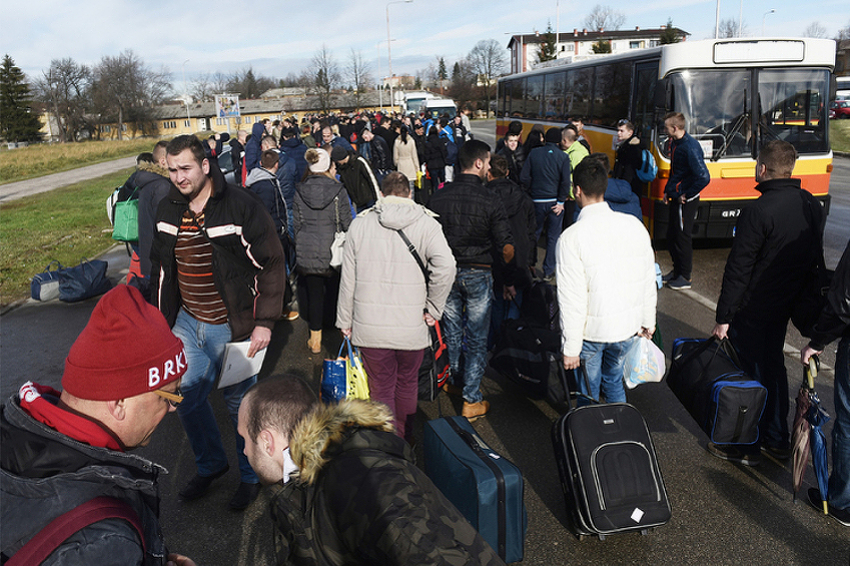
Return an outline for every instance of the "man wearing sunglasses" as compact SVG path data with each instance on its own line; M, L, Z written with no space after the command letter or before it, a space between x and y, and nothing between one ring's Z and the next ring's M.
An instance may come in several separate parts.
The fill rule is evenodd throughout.
M159 423L182 399L178 386L187 364L182 342L172 334L164 317L134 287L119 285L102 298L66 358L61 391L29 381L0 410L0 462L4 474L0 496L2 559L7 564L120 564L133 565L166 564L167 559L190 566L185 558L167 554L158 519L160 466L128 451L147 444ZM52 530L63 523L71 527L61 535ZM47 556L32 554L41 543Z

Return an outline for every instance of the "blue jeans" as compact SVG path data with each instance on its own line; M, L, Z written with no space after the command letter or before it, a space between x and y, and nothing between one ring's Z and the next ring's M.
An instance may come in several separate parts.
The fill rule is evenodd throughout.
M580 358L587 374L587 381L581 373L576 375L576 380L579 392L596 400L600 400L600 391L607 403L626 402L626 396L623 382L625 357L636 338L631 337L623 341L610 343L583 341ZM590 401L580 395L577 400L577 405L589 405Z
M182 379L180 387L185 400L177 406L177 410L195 457L198 475L209 477L222 470L228 463L219 428L208 397L215 385L227 342L232 338L229 324L214 325L198 321L181 308L172 331L183 343L187 360L187 370ZM243 395L258 380L255 376L238 384L222 389L225 401L235 434L241 481L247 483L258 483L258 479L244 453L244 440L236 431L238 411Z
M562 231L562 215L557 215L551 209L557 203L554 201L541 203L535 202L534 204L537 226L535 233L535 247L545 226L547 234L546 245L546 252L543 264L544 277L554 274L556 267L556 251L557 241Z
M829 503L835 507L845 510L850 510L850 336L845 336L840 340L837 350L834 387L835 403L835 418L832 434L832 450L833 464L832 471L829 481Z
M487 341L490 323L493 279L491 271L486 269L459 267L451 290L447 300L441 324L448 351L452 377L455 384L463 387L463 399L469 403L479 403L483 398L479 387L486 365ZM465 342L464 365L461 371L461 356Z

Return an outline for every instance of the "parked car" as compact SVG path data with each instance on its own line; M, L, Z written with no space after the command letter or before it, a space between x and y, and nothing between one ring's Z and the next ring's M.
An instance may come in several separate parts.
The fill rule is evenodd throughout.
M850 118L850 100L834 100L830 105L829 114L830 118L837 119Z
M226 183L235 184L235 173L233 165L233 161L231 153L231 146L227 145L223 145L222 152L217 159L219 167L224 175Z

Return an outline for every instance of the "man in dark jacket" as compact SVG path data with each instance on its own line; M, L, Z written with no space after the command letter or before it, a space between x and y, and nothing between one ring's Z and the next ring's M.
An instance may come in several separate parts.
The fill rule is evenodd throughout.
M665 187L665 197L669 210L667 234L667 243L673 263L673 270L662 278L671 290L683 290L691 288L692 263L693 252L692 245L692 230L699 202L700 192L710 183L710 175L705 163L702 149L698 142L685 131L685 117L680 113L669 113L665 118L665 128L670 139L670 176Z
M518 185L521 185L521 174L525 160L524 148L520 143L520 133L509 133L505 137L505 142L500 150L496 153L503 156L507 159L509 170L509 179Z
M636 195L642 196L647 185L639 179L637 174L643 163L643 153L644 145L635 133L634 124L624 119L618 122L618 143L614 167L612 175L615 179L620 179L629 183Z
M262 151L261 145L263 137L267 134L265 125L261 122L256 122L253 126L251 136L247 141L245 147L244 165L245 171L245 178L255 168L260 166L260 158ZM244 179L243 180L244 187Z
M171 184L167 168L166 155L167 142L161 141L155 145L153 152L154 163L144 163L139 165L136 180L139 191L139 209L138 213L139 233L139 255L141 276L133 284L139 288L147 298L151 295L149 285L151 275L151 267L150 254L153 240L156 229L156 211L159 204L171 190Z
M284 254L272 220L262 203L246 191L225 183L220 171L211 167L198 138L184 134L173 139L167 147L167 160L171 180L175 187L158 208L157 229L151 256L153 270L152 299L185 346L190 366L183 380L185 399L177 411L195 455L197 474L178 494L185 500L194 500L205 494L213 480L225 474L229 468L220 433L208 397L216 381L227 342L250 340L247 356L252 357L269 344L272 329L282 312L286 277ZM258 481L243 453L241 441L237 437L237 455L240 466L241 483L230 504L235 510L247 507L259 492ZM256 380L256 376L222 389L234 427L241 395Z
M19 563L70 566L94 564L164 566L169 558L159 522L159 475L167 472L160 466L128 451L147 444L159 423L181 401L179 382L188 365L181 342L172 334L161 314L145 301L138 289L119 284L100 299L89 321L69 351L62 378L62 391L27 381L0 411L0 461L3 473L0 495L2 562L13 556ZM67 514L82 513L103 501L121 507L128 519L119 521L113 513L73 533L65 539L46 540L47 557L29 554L39 542L38 536L48 524L63 515L72 525L80 523Z
M374 135L368 128L364 128L360 134L360 140L358 144L358 151L371 165L379 184L387 174L392 171L392 154L384 138Z
M767 388L767 402L759 424L760 447L775 457L786 459L790 456L789 430L788 426L789 396L783 349L787 326L793 305L822 251L820 235L823 223L822 207L809 192L802 190L800 179L791 179L797 153L789 142L774 140L762 147L756 166L756 190L762 194L757 200L745 207L737 221L735 239L726 264L713 335L721 339L728 336L737 352L744 371ZM760 461L759 446L744 450L709 443L708 449L715 456L747 465L755 465Z
M497 154L492 157L488 174L487 188L498 196L506 211L515 247L515 274L512 285L507 285L503 266L497 261L493 264L494 301L491 319L491 344L495 342L501 328L501 324L505 318L518 318L524 292L532 285L531 271L536 259L536 243L534 239L536 227L536 218L533 203L527 193L508 177L509 163L505 157Z
M571 184L571 166L569 157L560 149L561 133L560 128L551 128L545 133L546 144L531 150L527 157L521 173L521 182L529 191L535 207L536 221L535 242L546 228L547 234L546 253L543 264L544 278L552 280L555 270L557 240L562 230L562 215L565 203L569 197Z
M265 379L247 393L239 413L239 432L245 441L247 455L264 483L276 486L270 509L275 528L277 563L283 565L329 564L401 566L418 565L452 566L499 565L504 564L484 540L413 461L412 449L393 432L391 411L384 404L355 400L329 405L318 403L308 384L298 377L285 376Z
M353 151L347 151L340 147L332 150L331 157L335 164L339 176L358 212L370 207L375 203L379 195L379 185L370 165L365 158Z
M489 170L490 154L488 145L478 140L472 140L464 144L458 156L462 172L455 182L449 183L431 197L427 207L437 214L457 263L456 277L444 311L443 330L449 354L452 378L456 382L446 390L454 394L462 394L464 401L462 415L472 421L483 416L489 411L489 402L484 399L479 386L486 364L487 340L489 332L493 286L492 266L494 259L507 267L505 284L513 286L514 244L504 205L482 185ZM464 367L459 364L465 340Z
M850 527L850 241L844 252L835 271L827 297L827 303L815 326L811 341L801 352L802 364L807 365L812 354L821 354L826 345L839 338L834 369L834 401L835 407L832 440L832 452L833 464L828 487L828 513L843 525ZM811 487L808 493L809 499L818 510L822 509L821 497L818 488Z

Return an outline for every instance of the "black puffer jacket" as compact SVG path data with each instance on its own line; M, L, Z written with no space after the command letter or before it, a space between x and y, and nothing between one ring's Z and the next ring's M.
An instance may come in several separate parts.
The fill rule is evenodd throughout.
M513 240L504 205L487 190L478 176L470 174L459 174L454 181L435 193L427 205L436 214L459 267L480 266L492 266L494 254L504 262L513 264L514 256Z
M205 206L205 232L213 244L213 274L216 287L226 307L233 341L246 339L257 325L271 329L282 312L285 283L285 256L273 222L261 201L248 191L226 183L219 170L211 168L210 173L213 183L213 192ZM173 326L182 303L177 280L177 264L174 252L182 217L190 204L175 186L161 203L157 212L157 229L151 253L152 269L151 302L162 312L169 324Z
M297 271L305 275L329 275L334 271L330 266L331 253L330 249L337 227L342 231L347 231L351 221L350 201L343 185L335 180L323 175L309 175L297 188L294 200L294 222ZM337 214L340 220L337 226Z
M509 167L509 178L518 185L522 182L520 177L525 161L525 152L524 147L519 143L515 151L511 151L509 147L505 144L497 153L503 156L507 159Z
M435 127L430 129L425 146L425 160L428 169L437 170L444 168L446 164L447 152L446 143L445 139L440 137Z
M735 239L726 263L721 292L717 307L716 320L719 324L734 323L736 317L765 322L788 321L792 306L821 252L819 234L823 225L822 207L810 193L801 189L800 179L774 179L760 183L755 189L763 194L755 201L745 207L737 221Z
M139 517L145 536L146 552L142 550L137 531L126 521L119 519L102 520L72 535L43 564L47 566L101 565L106 566L165 565L167 554L158 518L159 496L157 481L159 474L166 473L163 468L138 456L87 445L69 438L34 419L21 409L17 393L0 410L0 452L2 463L0 475L0 513L2 517L2 551L4 559L14 554L53 519L99 496L111 497L128 503Z
M616 152L616 158L612 174L612 178L624 180L631 185L633 191L639 194L643 192L642 187L646 184L641 182L636 173L640 169L643 159L643 145L640 139L635 135L632 136L618 145Z

